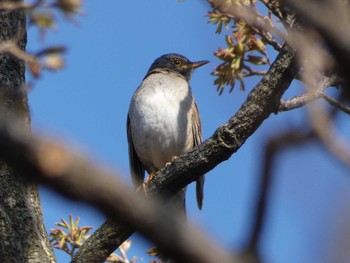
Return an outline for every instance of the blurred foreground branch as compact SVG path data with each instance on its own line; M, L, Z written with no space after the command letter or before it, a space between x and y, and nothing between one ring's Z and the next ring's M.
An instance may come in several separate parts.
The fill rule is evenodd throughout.
M257 259L259 257L259 253L258 249L261 244L261 236L263 231L264 223L266 219L266 214L269 198L270 191L273 181L273 169L276 164L276 159L280 154L281 151L287 148L295 147L305 143L311 139L315 138L315 134L311 132L303 132L299 130L294 130L283 133L271 138L267 143L262 158L263 162L261 171L260 186L258 191L256 207L256 214L254 218L253 226L251 229L251 234L246 251L249 254L255 254Z
M342 136L335 126L333 116L323 106L319 105L311 105L308 107L310 119L311 124L321 141L333 156L350 170L350 143L346 137Z
M298 16L302 18L311 28L315 30L321 35L328 47L331 53L337 62L337 69L347 82L348 86L350 82L350 76L348 73L348 69L350 66L350 49L349 45L350 41L350 34L348 28L350 21L350 7L346 1L339 1L329 0L317 1L313 0L309 1L289 0L283 0L282 2L290 8L294 9Z
M164 211L158 202L145 202L143 198L137 195L121 182L116 180L111 173L103 168L91 165L91 161L84 158L80 155L63 148L58 144L23 132L23 127L11 125L4 120L0 125L0 158L22 171L26 171L25 175L49 186L67 196L94 205L116 221L106 221L103 226L93 234L91 240L98 239L93 245L85 243L78 252L74 260L76 262L102 262L113 251L124 241L121 237L127 238L131 234L133 229L138 230L159 246L164 252L180 262L232 262L230 255L212 244L196 231L181 222L168 211ZM215 132L213 136L193 151L177 159L170 165L156 174L147 186L150 197L159 194L171 195L213 168L219 163L229 158L261 124L268 116L278 108L280 98L296 74L296 67L294 63L294 54L289 47L285 46L276 61L260 83L253 90L237 114ZM119 230L118 240L108 239L115 230ZM105 255L97 254L102 243ZM106 247L112 250L107 253ZM260 100L261 96L267 99Z
M154 200L150 201L132 191L121 181L116 178L113 173L98 165L92 165L92 161L75 152L62 147L60 143L24 132L23 125L10 123L3 119L0 123L0 158L25 173L21 173L26 180L34 180L45 184L68 197L94 205L108 216L124 224L124 231L131 228L139 231L160 247L166 253L179 262L233 262L232 256L211 242L200 233L182 221L169 210L162 209L162 204ZM90 262L98 262L97 258L90 258Z
M348 44L350 39L350 35L347 29L350 19L349 13L350 9L347 1L333 1L327 0L321 1L310 1L300 4L300 1L290 0L285 0L305 22L308 27L308 36L303 39L299 38L295 39L303 46L298 46L298 57L303 70L301 75L302 80L311 92L318 89L317 83L320 78L330 72L338 73L344 80L340 86L343 95L349 94L350 77L347 71L350 66L350 49ZM350 141L338 131L334 121L334 116L321 104L310 104L308 108L309 118L311 125L323 144L335 158L348 168L350 168ZM329 97L329 96L322 94L323 98L337 108L345 112L347 111L347 107ZM337 17L336 21L330 17ZM318 48L322 45L322 49Z
M180 262L233 262L232 255L214 244L180 220L170 212L163 209L161 204L155 200L147 202L114 177L112 173L88 160L80 155L62 147L57 143L22 132L25 128L4 121L0 123L0 157L20 171L19 176L39 181L70 197L96 206L110 217L88 240L79 250L72 262L102 262L135 230L140 232L160 247L162 251ZM304 82L311 86L332 67L314 67L307 65L310 61L318 64L317 54L321 45L313 45L318 38L305 37L305 42L301 42L302 37L291 30L281 31L253 9L232 4L232 1L211 1L214 6L227 14L243 20L280 52L276 60L250 94L235 116L216 130L213 136L197 147L191 152L177 158L173 163L157 173L147 186L148 197L163 196L170 196L226 160L241 147L271 113L278 112L281 108L290 109L305 105L311 101L322 97L335 106L347 112L347 108L323 94L323 90L315 95L306 94L287 101L281 106L280 100L282 95L296 76L298 69L295 63L294 50L305 53L300 55L304 72L316 71L316 74L304 74ZM338 69L350 84L348 70L350 63L349 34L345 25L349 25L348 8L340 5L341 1L324 1L318 6L314 0L302 4L294 0L285 0L312 26L316 28L327 44L332 55L339 64ZM271 168L276 152L282 148L303 141L304 135L290 133L278 138L267 147L265 167L263 171L261 189L257 205L257 213L249 248L255 254L261 233L271 178ZM350 154L346 145L334 132L331 115L321 110L311 111L311 120L318 135L327 147L341 160L350 165ZM24 41L17 47L17 41L7 39L0 48L0 52L7 61L10 53L27 62L34 75L40 76L40 65L35 57L24 52ZM291 27L294 22L294 15L281 8L278 1L262 1L269 10ZM63 48L49 48L40 52L35 56L51 55L48 65L52 69L59 68L63 65L56 55L63 52ZM81 1L57 0L54 5L67 15L79 11ZM30 16L31 23L46 23L46 28L52 26L54 19L33 12ZM21 1L16 7L15 2L3 2L1 9L28 11L28 6ZM286 40L294 49L286 44L282 45L273 39L273 35ZM22 78L19 84L8 86L22 88ZM334 61L323 59L329 65ZM335 4L335 9L329 8L331 4ZM334 23L334 9L337 19ZM25 68L20 65L21 74ZM39 0L34 3L45 3ZM310 41L309 46L303 44ZM10 180L16 177L11 175ZM5 190L4 193L13 193ZM264 49L259 50L265 54ZM310 57L305 56L306 52Z

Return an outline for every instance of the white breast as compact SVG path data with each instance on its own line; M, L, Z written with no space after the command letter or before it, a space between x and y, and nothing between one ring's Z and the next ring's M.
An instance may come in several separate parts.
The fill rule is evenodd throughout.
M191 143L193 139L190 130L190 119L192 115L192 109L194 101L186 80L176 75L159 73L155 73L147 77L135 93L132 99L129 111L131 133L136 153L147 169L152 171L160 169L175 156L177 156L191 149L193 144Z

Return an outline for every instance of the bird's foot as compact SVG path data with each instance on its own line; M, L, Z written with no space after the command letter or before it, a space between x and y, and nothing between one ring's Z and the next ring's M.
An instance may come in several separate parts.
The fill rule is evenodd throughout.
M169 166L172 162L178 158L178 156L173 156L171 160L171 162L167 162L165 165L165 167Z
M146 189L146 185L152 180L155 175L155 173L151 173L146 179L136 190L138 192L142 191L146 194L147 194Z
M156 173L151 173L146 179L145 181L144 179L143 185L145 185L145 186L154 178L155 174Z

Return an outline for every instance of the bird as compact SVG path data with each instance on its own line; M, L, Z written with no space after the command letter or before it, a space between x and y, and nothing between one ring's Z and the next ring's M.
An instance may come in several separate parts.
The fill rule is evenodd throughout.
M200 117L197 105L189 84L194 70L210 62L206 60L192 62L184 56L179 54L172 53L163 55L156 59L151 65L146 75L132 97L129 108L127 119L127 134L130 170L132 182L135 188L139 188L144 182L144 175L146 170L150 178L158 171L164 167L178 156L190 151L196 146L202 143L202 131ZM174 195L170 201L176 207L186 215L185 195L186 193L186 187ZM196 195L198 208L202 210L204 195L204 175L196 180Z

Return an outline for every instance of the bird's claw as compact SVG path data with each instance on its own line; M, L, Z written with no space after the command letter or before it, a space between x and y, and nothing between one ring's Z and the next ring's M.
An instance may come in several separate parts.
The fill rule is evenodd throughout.
M173 156L170 162L167 162L165 165L165 167L169 166L172 162L178 158L178 156Z
M136 192L140 192L141 191L145 193L147 196L146 186L153 178L156 175L153 173L152 172L136 190Z
M156 173L151 173L146 179L145 181L144 179L143 185L145 186L154 178L155 174Z

